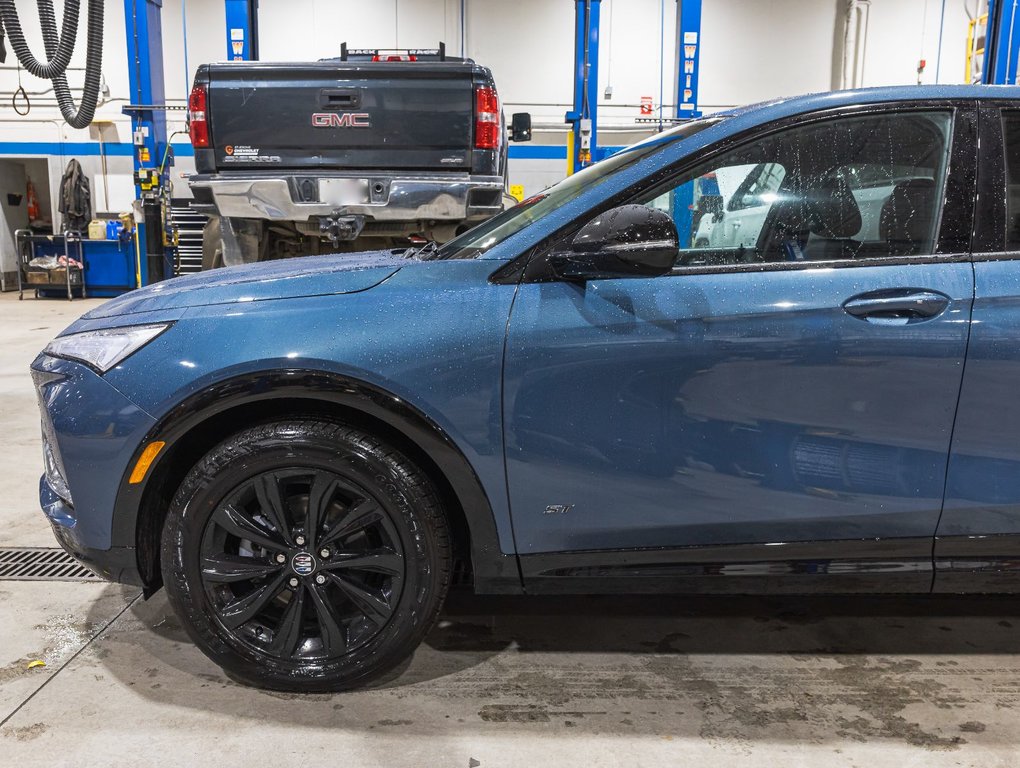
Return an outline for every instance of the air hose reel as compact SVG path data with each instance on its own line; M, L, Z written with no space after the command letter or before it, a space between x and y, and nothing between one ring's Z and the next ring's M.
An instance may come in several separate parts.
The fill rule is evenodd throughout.
M104 0L88 0L87 42L84 84L81 105L76 107L66 79L66 71L75 47L81 0L66 0L61 30L59 36L52 0L38 0L39 19L47 61L41 62L34 57L25 39L18 14L15 0L0 0L0 61L6 61L6 51L3 44L4 33L10 39L10 43L21 65L34 76L52 80L55 95L62 115L70 126L77 129L88 127L94 115L101 87Z

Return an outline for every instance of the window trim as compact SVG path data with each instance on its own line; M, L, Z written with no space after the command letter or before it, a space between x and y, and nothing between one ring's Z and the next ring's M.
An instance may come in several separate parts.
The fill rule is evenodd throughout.
M561 243L569 238L594 217L636 198L751 140L803 125L847 117L900 113L945 111L950 113L950 147L943 195L937 221L934 253L912 256L801 262L802 261L690 266L676 266L662 277L685 275L742 273L957 262L971 260L976 185L978 101L972 99L938 99L906 102L886 102L841 107L788 117L754 127L715 143L647 177L640 182L607 198L604 202L578 217L495 272L490 280L504 283L515 278L526 283L559 281L548 268L547 257ZM956 232L946 231L950 225Z
M977 199L989 199L996 202L990 206L975 206L975 233L973 247L975 261L1020 259L1020 251L1012 252L1007 249L1008 192L1008 175L1006 165L1004 123L1007 111L1020 115L1020 104L995 100L983 103L979 107L978 118L980 142L980 154L978 160Z

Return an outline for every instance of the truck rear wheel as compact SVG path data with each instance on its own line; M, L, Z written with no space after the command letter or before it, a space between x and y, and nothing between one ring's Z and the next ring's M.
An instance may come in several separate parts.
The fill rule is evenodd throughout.
M206 271L224 266L223 261L223 248L220 217L212 216L206 224L203 231L202 270Z

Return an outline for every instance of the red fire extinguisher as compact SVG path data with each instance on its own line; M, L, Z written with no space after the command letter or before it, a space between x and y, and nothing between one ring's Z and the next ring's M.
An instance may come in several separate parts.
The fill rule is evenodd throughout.
M33 183L29 179L27 182L26 196L27 200L27 210L29 221L37 221L40 217L40 209Z

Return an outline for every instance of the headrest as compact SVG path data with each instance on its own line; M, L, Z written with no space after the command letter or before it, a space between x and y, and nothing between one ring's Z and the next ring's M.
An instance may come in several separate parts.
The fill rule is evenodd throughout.
M896 184L881 210L879 224L879 237L890 244L893 249L905 251L903 255L911 254L916 246L917 248L930 236L936 186L933 179L913 179Z
M862 219L859 207L846 180L839 176L828 175L818 179L804 190L805 206L809 231L824 239L850 239L857 235L862 227Z

